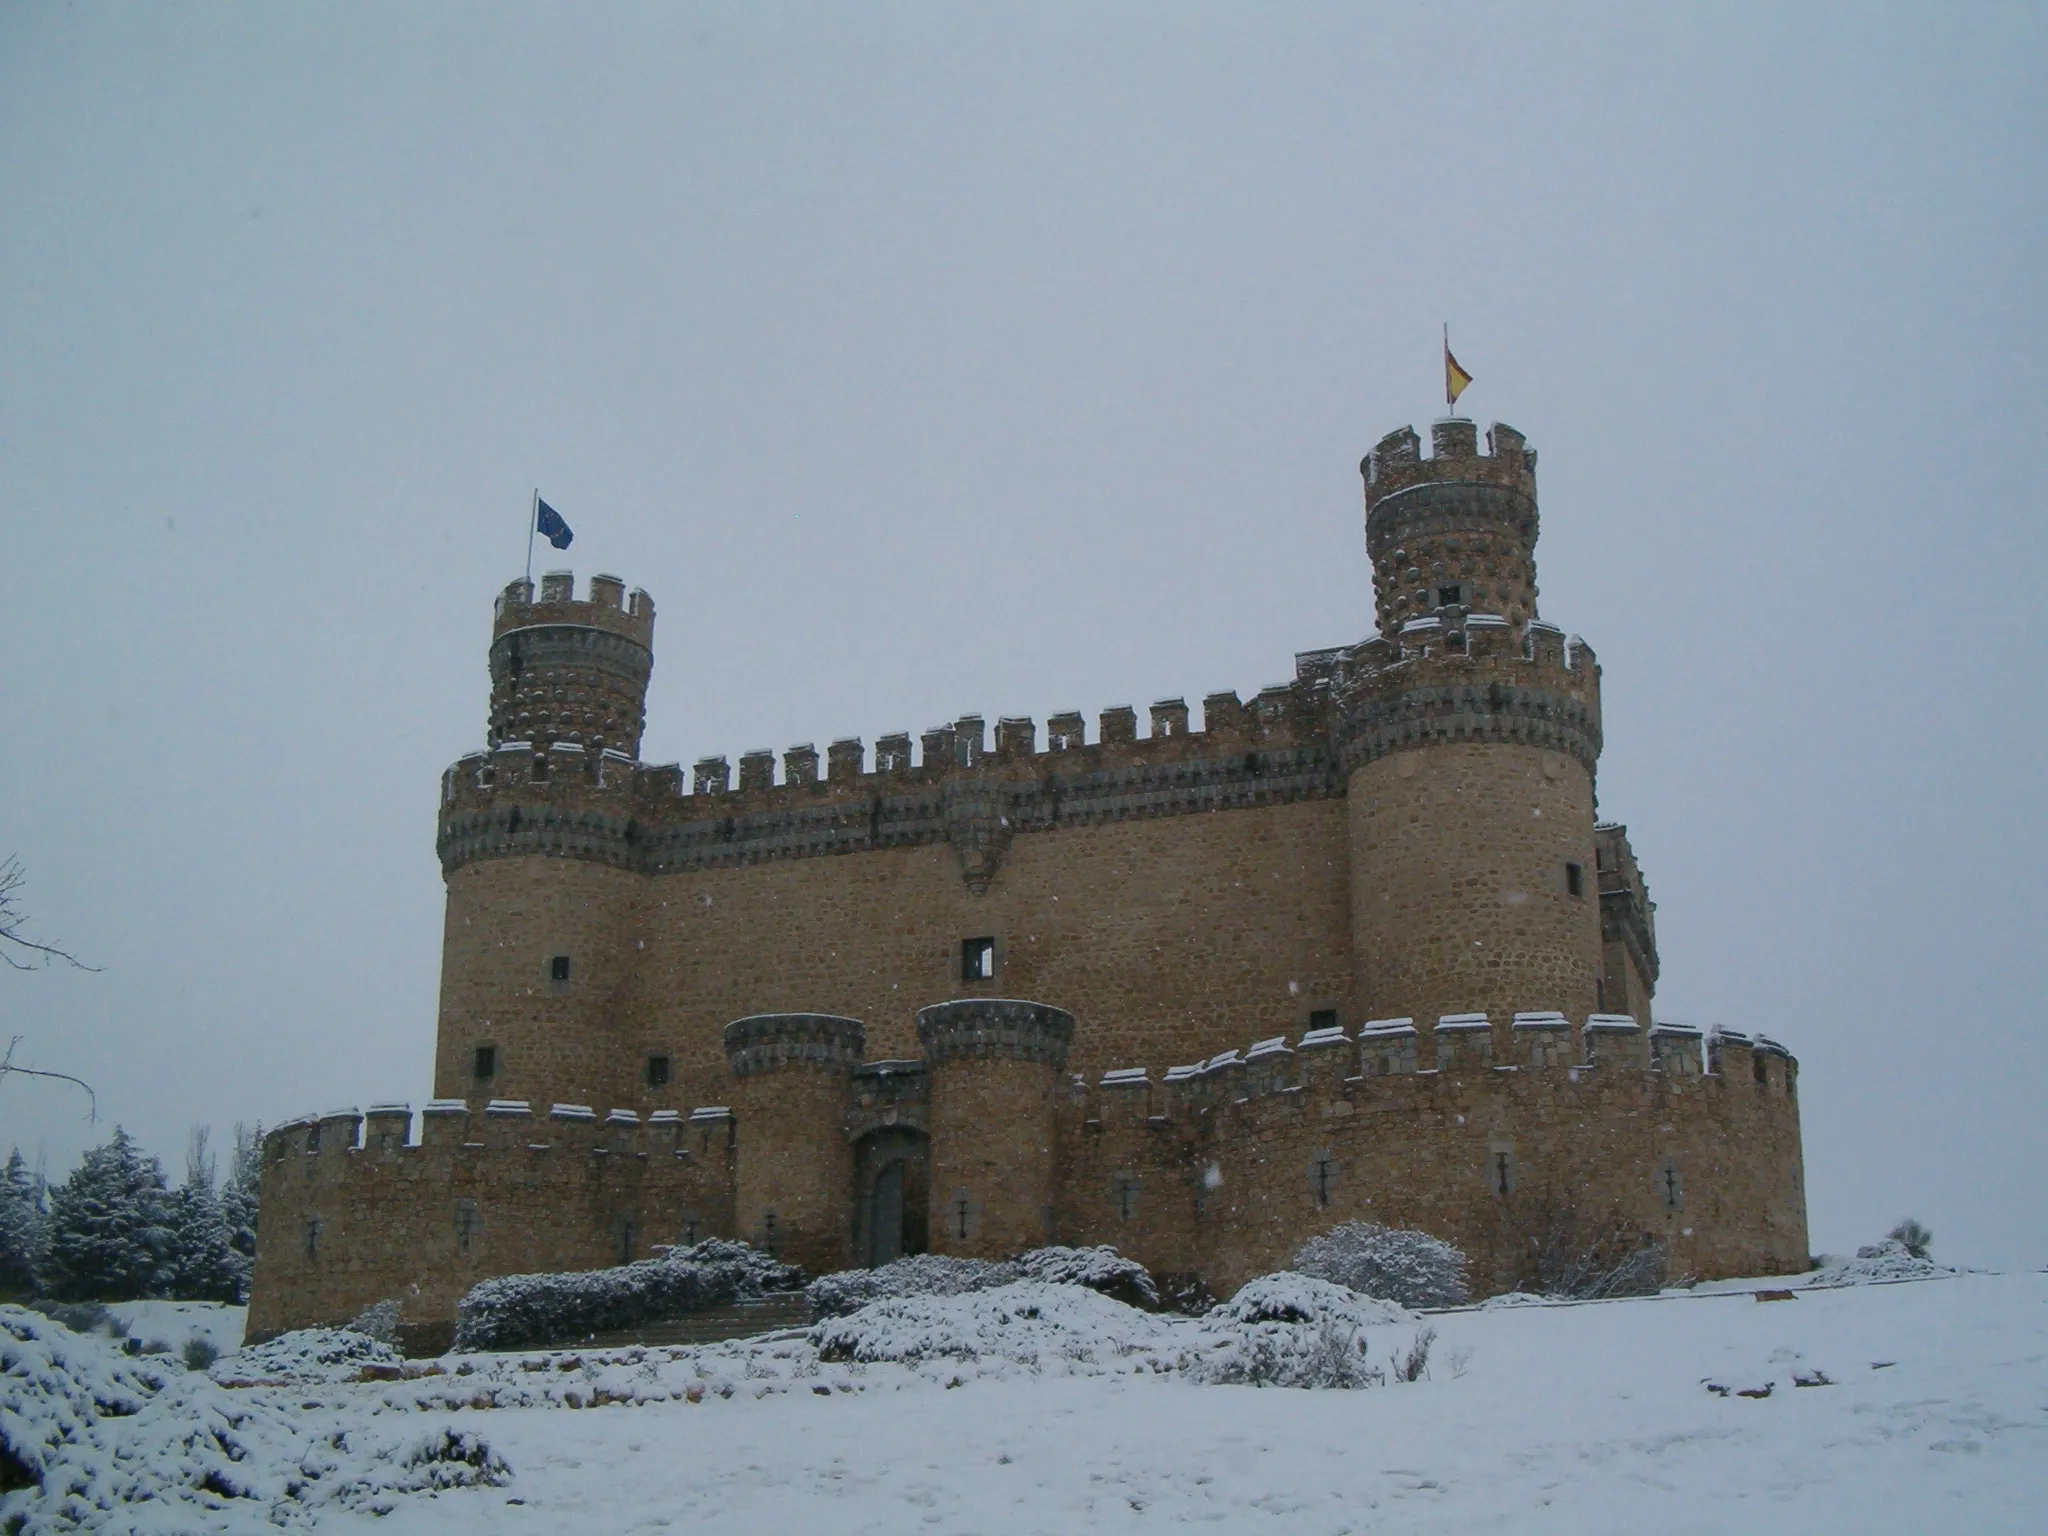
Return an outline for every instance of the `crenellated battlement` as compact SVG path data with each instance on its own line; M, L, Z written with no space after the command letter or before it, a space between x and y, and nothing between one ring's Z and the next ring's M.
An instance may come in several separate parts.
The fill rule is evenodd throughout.
M1420 485L1463 483L1497 485L1534 499L1537 454L1518 430L1497 421L1489 428L1484 453L1479 447L1476 422L1455 416L1433 422L1430 456L1421 454L1421 440L1411 425L1386 434L1360 464L1369 511L1384 501Z
M587 1105L556 1104L538 1107L521 1100L491 1100L475 1106L464 1100L433 1100L416 1116L408 1104L373 1105L366 1111L346 1109L288 1119L266 1131L263 1144L264 1166L311 1159L404 1157L419 1161L446 1154L563 1151L597 1155L702 1157L709 1151L722 1155L731 1137L731 1115L719 1105L689 1113L612 1108L601 1114Z
M1514 742L1569 756L1594 772L1603 743L1598 658L1584 641L1536 620L1519 632L1499 615L1472 613L1454 606L1404 624L1396 636L1377 638L1326 664L1338 704L1337 745L1346 771L1404 748L1436 743L1483 741Z
M921 733L914 750L909 731L882 736L871 757L860 738L837 738L823 757L807 742L784 752L778 782L775 754L764 750L741 755L737 785L727 757L705 757L690 767L641 764L616 751L591 752L578 743L511 740L461 759L443 773L440 848L445 871L479 859L534 853L588 859L655 874L945 841L961 849L967 879L984 883L1013 835L1065 826L1284 803L1342 793L1329 736L1332 692L1320 678L1298 678L1243 701L1232 691L1203 698L1203 729L1195 730L1185 699L1160 699L1149 709L1149 735L1139 736L1137 711L1124 706L1103 710L1093 743L1078 711L1055 714L1042 735L1031 717L1000 717L992 745L986 720L973 714Z
M1641 1084L1678 1091L1720 1079L1789 1096L1796 1082L1797 1060L1775 1042L1754 1042L1746 1035L1661 1022L1646 1029L1631 1017L1594 1014L1576 1024L1557 1011L1527 1011L1501 1021L1477 1014L1447 1015L1420 1030L1409 1019L1373 1020L1353 1032L1331 1026L1305 1032L1290 1046L1287 1037L1274 1037L1191 1064L1167 1067L1123 1066L1106 1069L1093 1083L1076 1078L1068 1105L1082 1122L1164 1125L1232 1111L1273 1096L1305 1094L1350 1102L1342 1114L1375 1112L1392 1102L1387 1094L1407 1094L1458 1081L1482 1082L1547 1073L1594 1096L1630 1073ZM1758 1074L1752 1059L1782 1062Z
M582 600L575 597L575 579L572 571L545 572L537 585L523 578L509 582L496 600L492 640L519 629L557 625L577 625L606 630L638 643L643 649L652 649L655 609L653 598L643 589L633 589L629 594L622 579L605 573L591 577Z

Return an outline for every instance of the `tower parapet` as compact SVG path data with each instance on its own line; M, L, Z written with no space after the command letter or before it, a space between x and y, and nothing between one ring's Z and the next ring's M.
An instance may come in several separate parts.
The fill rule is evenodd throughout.
M1518 635L1537 614L1534 548L1538 535L1534 453L1517 430L1496 422L1488 433L1488 453L1479 454L1474 422L1454 417L1432 425L1432 458L1422 458L1418 436L1410 426L1387 435L1361 463L1367 511L1367 546L1374 570L1376 617L1381 634L1392 638L1411 620L1453 609L1501 615Z
M652 667L653 601L644 590L634 590L629 597L620 578L601 574L592 578L585 601L575 599L573 572L544 573L537 597L531 581L510 582L497 602L490 655L492 698L487 740L493 749L507 742L529 742L541 753L557 742L575 743L595 753L611 748L637 759L644 722L645 694Z

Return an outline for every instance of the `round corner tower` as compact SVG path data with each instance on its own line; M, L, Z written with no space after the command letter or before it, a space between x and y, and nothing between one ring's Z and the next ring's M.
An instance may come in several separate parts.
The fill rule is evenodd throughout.
M930 1246L933 1253L1001 1260L1053 1241L1056 1186L1055 1125L1056 1092L1074 1034L1075 1016L1060 1008L1026 1000L975 998L930 1005L918 1011L917 1028L930 1075Z
M1362 463L1379 635L1361 647L1342 705L1339 739L1348 786L1353 938L1360 1007L1365 1017L1412 1017L1425 1034L1443 1014L1484 1013L1494 1022L1498 1051L1516 1011L1556 1010L1579 1020L1597 1008L1601 929L1594 831L1594 778L1601 741L1598 670L1592 651L1536 617L1536 456L1516 430L1496 423L1482 454L1471 420L1435 422L1429 458L1411 427L1387 435Z
M643 878L633 870L631 800L652 662L654 602L609 574L591 578L586 599L577 600L572 572L549 572L539 582L513 581L497 599L488 658L492 687L486 752L465 757L444 778L438 843L447 890L435 1083L437 1097L468 1100L523 1099L543 1111L550 1101L603 1106L637 1103L638 1050L623 1033L617 1010Z

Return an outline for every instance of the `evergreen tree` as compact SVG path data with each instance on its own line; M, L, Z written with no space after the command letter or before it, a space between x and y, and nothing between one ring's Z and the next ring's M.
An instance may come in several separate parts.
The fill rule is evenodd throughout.
M171 1198L171 1248L166 1290L171 1297L181 1300L233 1302L240 1299L244 1269L230 1245L221 1205L209 1182L190 1178Z
M47 1213L42 1184L31 1172L17 1147L0 1173L0 1293L27 1294L37 1290L47 1247Z
M49 1202L48 1285L58 1295L68 1299L129 1300L160 1293L170 1277L174 1237L167 1185L159 1161L143 1153L119 1126L107 1145L90 1150Z
M233 1299L246 1302L255 1255L259 1215L262 1131L260 1124L252 1129L238 1122L235 1128L235 1143L227 1175L220 1193L220 1206L237 1272L237 1292Z

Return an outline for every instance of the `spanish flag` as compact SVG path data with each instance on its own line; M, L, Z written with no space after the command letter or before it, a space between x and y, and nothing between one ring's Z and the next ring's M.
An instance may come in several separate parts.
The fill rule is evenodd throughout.
M1449 348L1446 324L1443 349L1447 406L1454 410L1459 397L1472 381L1472 377L1458 362Z

